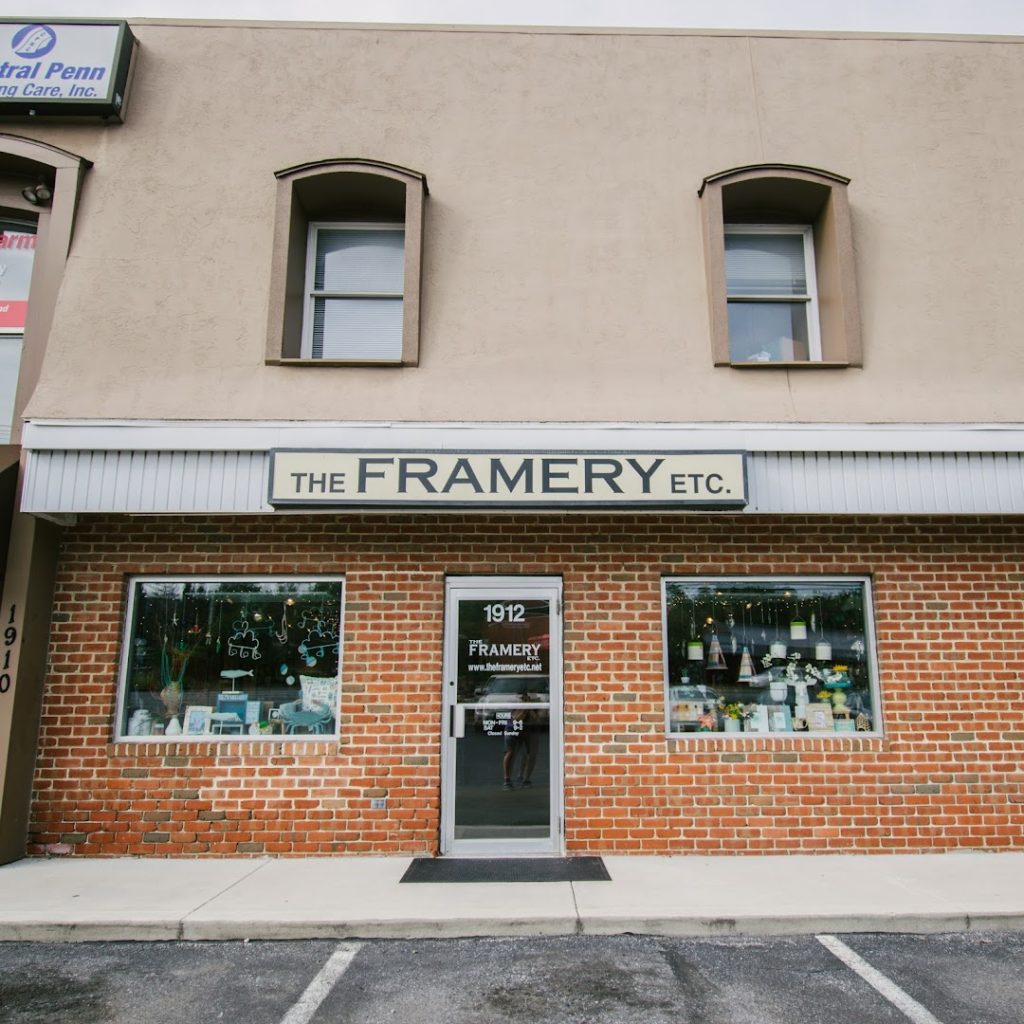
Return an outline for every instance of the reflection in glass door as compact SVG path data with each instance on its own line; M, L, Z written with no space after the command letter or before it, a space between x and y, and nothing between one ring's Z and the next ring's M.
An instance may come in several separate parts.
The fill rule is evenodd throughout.
M450 581L446 616L444 796L442 812L442 853L560 852L558 825L561 803L561 676L560 581L510 578Z

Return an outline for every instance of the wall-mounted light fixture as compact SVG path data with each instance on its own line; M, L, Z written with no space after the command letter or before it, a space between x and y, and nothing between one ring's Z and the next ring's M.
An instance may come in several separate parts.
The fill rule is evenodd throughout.
M46 183L41 181L37 185L24 187L20 192L26 201L35 206L44 206L49 204L53 196L53 192L50 186Z

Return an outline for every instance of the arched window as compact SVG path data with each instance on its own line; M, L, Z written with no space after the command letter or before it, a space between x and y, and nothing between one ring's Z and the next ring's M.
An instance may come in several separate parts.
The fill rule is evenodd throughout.
M59 148L17 136L0 133L0 445L20 437L20 416L38 380L57 295L70 245L82 176L91 162Z
M417 365L419 353L421 246L426 177L417 172L381 162L344 159L307 164L277 172L278 188L268 332L267 362L339 365Z
M846 190L849 179L826 171L788 165L774 164L735 168L705 178L698 193L702 206L714 364L738 367L837 367L861 365L860 327L853 254L850 211Z

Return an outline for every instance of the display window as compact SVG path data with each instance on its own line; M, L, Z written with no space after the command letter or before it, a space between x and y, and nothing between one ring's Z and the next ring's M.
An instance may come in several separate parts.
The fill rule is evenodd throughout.
M337 735L339 715L343 582L340 578L220 577L215 579L138 577L130 580L118 704L117 739L204 740L319 737Z
M845 733L878 734L881 728L874 650L869 580L849 577L807 578L665 578L663 585L667 728L670 735L738 733L804 735Z

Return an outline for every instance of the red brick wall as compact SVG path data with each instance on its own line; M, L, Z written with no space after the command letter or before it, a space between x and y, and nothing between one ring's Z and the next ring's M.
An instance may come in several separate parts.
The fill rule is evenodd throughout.
M440 695L445 574L561 574L564 580L567 847L570 852L719 853L976 849L1024 849L1024 722L1020 664L1024 643L1024 521L992 518L910 519L732 516L395 515L238 518L87 518L68 532L60 571L40 737L29 850L35 854L65 843L77 854L408 854L436 852L439 821ZM192 573L344 573L347 579L341 741L111 744L127 574ZM662 574L811 574L871 573L886 736L783 739L715 737L708 741L665 740L664 731L660 581ZM387 795L387 810L370 810L371 798Z

